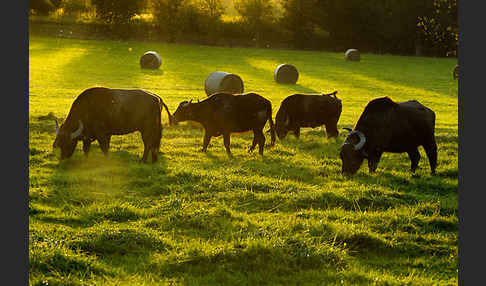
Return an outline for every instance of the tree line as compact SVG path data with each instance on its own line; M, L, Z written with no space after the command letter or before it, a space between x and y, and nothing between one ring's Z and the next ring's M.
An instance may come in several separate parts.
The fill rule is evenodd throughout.
M342 51L348 48L357 48L364 52L435 56L457 56L458 42L458 0L272 0L145 0L30 0L30 13L46 15L60 9L65 13L76 13L90 9L95 12L95 21L111 27L110 33L117 32L122 37L129 35L132 27L141 21L134 16L144 13L152 14L149 25L162 41L175 42L183 38L191 38L196 42L203 37L211 43L222 44L227 40L238 39L258 47L279 46L285 45L297 49L316 49ZM224 18L227 3L232 4L237 14L230 22Z

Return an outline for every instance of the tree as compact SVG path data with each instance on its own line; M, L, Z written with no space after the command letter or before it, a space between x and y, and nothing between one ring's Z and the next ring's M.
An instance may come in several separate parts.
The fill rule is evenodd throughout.
M153 6L154 17L159 27L163 33L167 33L169 42L174 42L178 34L181 29L185 24L186 17L183 17L184 11L184 7L186 7L190 4L188 0L153 0L152 4Z
M234 6L237 12L241 15L243 23L247 25L258 45L262 42L263 38L263 34L269 24L271 24L274 20L273 6L271 1L265 0L234 0Z
M316 8L321 11L320 23L323 29L329 32L331 41L342 49L351 47L361 48L362 50L411 54L415 52L415 46L418 39L417 28L417 20L419 16L424 14L431 6L432 0L427 1L411 0L349 0L345 1L339 0L317 0Z
M433 5L434 8L430 10L428 14L419 17L418 25L420 34L423 38L426 48L430 49L432 53L442 56L457 56L458 42L458 11L457 0L434 0Z
M106 23L111 24L130 24L132 17L141 12L144 6L145 2L144 0L91 0L93 5L96 7L96 11L97 17Z
M60 6L60 4L61 0L29 0L29 10L32 12L43 15L46 15L53 11Z
M282 20L282 25L293 33L294 46L301 48L306 47L308 42L312 40L314 27L317 21L318 15L315 8L316 4L316 0L282 0L282 6L284 9Z
M198 2L198 6L200 10L203 14L207 16L211 19L218 20L224 12L224 8L223 3L219 0L199 0Z

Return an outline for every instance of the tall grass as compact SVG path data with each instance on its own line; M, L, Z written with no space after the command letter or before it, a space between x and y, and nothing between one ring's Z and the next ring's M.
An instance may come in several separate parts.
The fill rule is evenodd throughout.
M342 53L213 47L150 43L82 40L29 37L29 285L457 285L458 117L457 83L450 74L456 60L363 54L361 62L346 62ZM352 127L368 101L374 97L388 96L397 101L416 99L436 111L436 136L438 143L438 175L431 178L424 150L419 148L422 157L416 176L409 173L410 163L407 154L384 154L376 175L369 175L365 166L352 178L341 177L338 150L345 137L344 132L336 139L327 140L321 128L304 128L299 141L291 136L265 151L264 157L247 153L252 134L233 135L231 139L233 160L225 155L222 138L213 139L206 155L200 152L203 131L196 125L182 124L175 127L164 126L159 162L153 165L138 163L144 148L139 133L113 137L109 156L105 159L95 142L88 158L83 157L80 146L71 159L60 162L58 151L51 150L55 134L55 124L48 113L64 119L74 99L84 89L94 86L146 89L161 96L173 112L181 100L205 98L204 81L209 73L218 70L236 73L244 80L245 92L256 92L271 100L275 116L282 99L294 93L337 92L344 104L338 127ZM280 63L291 63L298 68L300 75L297 85L278 85L273 79L273 71ZM158 51L162 58L161 70L140 70L139 57L148 50Z

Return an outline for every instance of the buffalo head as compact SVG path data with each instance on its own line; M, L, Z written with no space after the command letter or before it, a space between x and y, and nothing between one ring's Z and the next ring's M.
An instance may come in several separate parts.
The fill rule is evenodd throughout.
M282 140L286 137L287 133L291 130L289 129L290 119L288 115L287 115L285 119L282 120L281 118L276 119L275 129L277 136L280 139L278 140Z
M60 128L56 119L56 136L55 140L53 144L53 148L61 148L61 159L63 159L71 157L73 153L84 128L82 121L78 119L78 124L77 129L71 132L67 124L63 123Z
M361 132L357 130L352 130L348 128L344 128L350 132L345 141L341 147L340 152L340 157L342 161L342 173L345 175L352 175L356 173L360 167L365 157L365 154L363 150L363 147L366 141L365 135Z
M185 101L181 102L176 110L173 114L172 116L174 124L176 124L179 122L188 120L192 120L194 117L193 110L193 106L192 99L189 101Z

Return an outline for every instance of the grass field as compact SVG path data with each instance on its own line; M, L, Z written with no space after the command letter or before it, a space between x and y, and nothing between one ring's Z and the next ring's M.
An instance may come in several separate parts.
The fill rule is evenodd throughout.
M178 45L174 44L96 41L31 37L29 44L29 285L36 285L457 285L458 252L458 114L457 81L453 81L451 72L457 60L447 59L361 54L362 62L346 62L342 53ZM336 139L327 140L321 128L303 128L299 141L291 135L271 149L266 148L263 159L257 152L247 154L252 138L250 133L231 136L234 159L226 157L221 137L212 140L207 154L200 153L203 132L198 126L184 123L174 127L164 126L159 162L155 164L139 164L144 146L138 133L113 137L109 156L105 159L95 141L88 159L83 156L80 144L71 159L60 162L58 150L52 151L56 123L47 115L52 112L57 118L65 118L75 97L86 88L97 86L146 89L161 96L173 113L181 100L205 98L204 81L210 72L218 70L236 73L244 80L245 92L256 92L272 101L274 116L283 98L294 93L337 92L344 105L338 128L353 126L368 101L376 97L388 96L397 101L416 99L436 111L436 138L438 142L438 175L432 178L424 150L419 148L422 157L416 176L409 173L410 163L407 154L384 154L376 174L369 176L366 162L354 177L346 178L340 174L339 148L345 138L345 131ZM273 71L280 63L291 63L299 69L298 85L279 85L273 81ZM156 50L162 57L161 70L140 70L139 57L148 50ZM169 122L164 112L163 123Z

